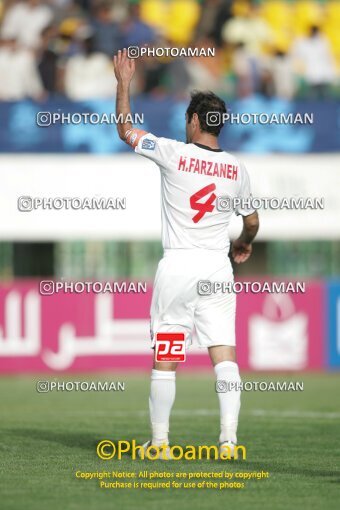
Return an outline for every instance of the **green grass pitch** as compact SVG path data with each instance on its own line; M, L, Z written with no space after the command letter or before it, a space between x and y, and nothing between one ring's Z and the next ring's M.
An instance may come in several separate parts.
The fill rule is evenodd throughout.
M304 392L243 392L239 431L239 443L247 446L247 461L216 461L205 459L201 461L132 461L131 456L120 460L103 461L96 456L96 444L103 439L136 439L140 444L149 438L148 407L149 374L114 374L96 376L62 376L60 380L76 380L125 381L125 392L55 392L40 394L35 389L36 381L47 377L0 377L1 426L0 445L0 510L128 510L133 509L164 510L209 509L226 507L243 510L280 510L295 509L314 510L339 508L340 488L339 454L340 448L340 417L339 374L312 374L269 376L243 374L243 380L298 380L304 382ZM76 470L92 472L99 471L169 471L178 472L209 471L269 471L269 479L247 481L244 489L170 489L144 490L100 489L98 480L80 480L75 477ZM213 373L178 374L176 401L172 418L170 439L173 444L186 445L216 444L219 421Z

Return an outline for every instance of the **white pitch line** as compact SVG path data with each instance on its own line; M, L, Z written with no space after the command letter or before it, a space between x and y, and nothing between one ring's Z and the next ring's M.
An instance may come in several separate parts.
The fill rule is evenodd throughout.
M283 411L275 410L254 409L247 411L241 412L241 419L243 415L248 415L256 417L293 418L301 418L322 419L331 420L335 419L340 419L340 413L332 412L323 412L305 411L287 410ZM206 416L213 415L211 416L219 415L219 410L201 409L196 409L194 410L175 410L171 413L176 416L181 416L185 417L190 416ZM142 415L149 414L148 411L138 411L138 414Z
M327 419L340 419L340 413L334 412L325 412L303 411L290 410L282 411L274 411L258 409L255 409L245 414L250 414L254 416L261 416L289 418L304 418Z
M248 411L241 411L241 421L243 416L263 417L282 418L301 418L327 420L340 420L340 412L321 412L307 411L285 410L284 411L276 410L253 409ZM178 409L171 412L172 416L184 417L203 416L218 416L220 412L216 409L196 409L192 410ZM106 416L111 415L114 417L144 417L149 416L149 410L121 411L116 411L113 409L108 411L97 411L93 414L97 416ZM89 412L83 411L73 411L68 413L66 412L62 414L66 415L82 415L87 416Z
M243 415L247 415L257 417L292 418L305 418L333 420L340 419L340 413L334 412L321 412L307 411L285 410L283 411L275 410L254 409L247 411L241 412L241 420ZM198 409L190 410L178 409L172 411L172 415L177 416L189 417L192 416L212 416L219 415L219 411L216 409ZM122 416L133 415L144 416L149 415L149 411L145 410L137 410L139 411L117 412L113 412L117 416Z

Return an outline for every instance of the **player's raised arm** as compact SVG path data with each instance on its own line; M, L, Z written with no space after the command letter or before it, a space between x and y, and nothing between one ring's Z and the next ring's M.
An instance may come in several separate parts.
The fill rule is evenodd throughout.
M114 56L113 62L115 75L117 80L116 111L116 115L119 122L117 122L117 129L120 138L133 147L137 146L138 140L147 132L134 128L131 122L125 120L131 118L130 97L130 84L135 71L135 60L128 58L127 49L118 50L118 54Z
M243 229L239 238L232 242L232 257L236 263L242 263L246 261L250 256L252 252L252 243L258 231L259 227L259 219L257 211L247 216L243 216Z

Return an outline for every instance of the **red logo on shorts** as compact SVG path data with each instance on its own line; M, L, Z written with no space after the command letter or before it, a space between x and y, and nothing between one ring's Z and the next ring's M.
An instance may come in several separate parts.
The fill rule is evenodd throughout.
M184 333L156 333L156 340L155 344L156 356L156 361L165 361L180 362L184 362L186 358L185 347L185 337Z

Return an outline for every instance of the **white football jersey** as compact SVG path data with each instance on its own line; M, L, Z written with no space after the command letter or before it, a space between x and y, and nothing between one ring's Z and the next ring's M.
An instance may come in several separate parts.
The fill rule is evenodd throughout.
M233 213L244 215L248 215L254 212L253 208L236 209L226 206L233 198L249 199L251 194L249 177L245 167L232 155L219 149L214 150L202 145L192 143L188 144L165 138L158 138L150 133L142 135L139 139L132 134L131 142L136 141L135 152L144 156L153 161L159 166L161 173L162 233L163 249L191 249L195 248L228 251L229 247L229 237L227 228Z

